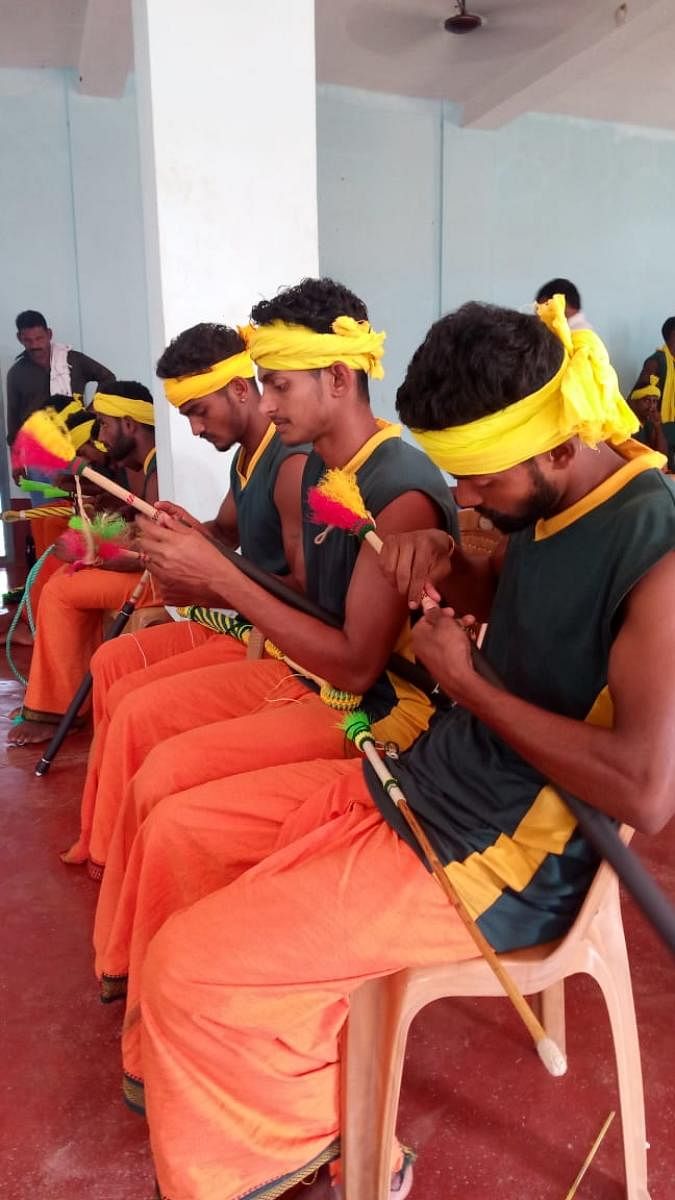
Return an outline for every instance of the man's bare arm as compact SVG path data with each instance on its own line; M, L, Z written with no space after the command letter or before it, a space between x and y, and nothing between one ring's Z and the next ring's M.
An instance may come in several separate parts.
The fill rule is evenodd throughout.
M407 615L407 603L387 581L380 570L377 554L366 544L361 548L348 591L343 629L332 629L317 619L291 609L241 573L200 536L190 530L162 528L139 517L143 535L143 548L162 573L189 587L202 588L205 580L234 607L241 611L290 657L311 672L341 689L362 693L377 679L389 658ZM422 493L408 492L396 499L378 515L378 529L385 535L395 529L415 529L440 522L436 505Z
M491 555L466 553L458 544L453 549L452 538L438 528L391 534L385 538L379 564L385 576L401 595L407 596L410 607L415 609L420 606L423 593L435 594L452 605L459 614L472 613L480 622L488 620L506 547L506 539Z
M302 537L303 521L301 487L302 476L306 462L306 455L298 453L287 457L278 470L274 491L274 501L281 522L282 538L285 557L290 569L290 576L283 576L282 581L300 591L304 591L305 582L304 558Z

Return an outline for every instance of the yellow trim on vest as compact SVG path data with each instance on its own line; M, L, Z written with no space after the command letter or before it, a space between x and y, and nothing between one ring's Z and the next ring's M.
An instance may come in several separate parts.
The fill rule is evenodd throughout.
M153 462L156 457L156 449L154 446L147 454L142 467L143 472L144 476L147 476L149 469Z
M353 473L359 470L382 443L393 438L401 438L401 426L386 421L380 418L375 419L379 431L366 441L349 461L341 469L345 472Z
M666 343L661 347L665 360L665 374L661 399L661 422L671 422L675 420L675 359Z
M446 866L445 870L474 918L478 918L497 902L507 887L516 892L524 892L549 854L562 854L576 827L576 819L553 787L547 783L540 791L512 835L500 834L494 843L481 852L475 852L462 861L454 861ZM605 687L598 695L585 719L586 723L605 728L612 728L614 711L609 688Z
M274 436L275 432L275 427L271 422L249 462L244 472L242 472L239 465L244 455L244 448L242 445L238 452L236 462L236 472L241 486L242 492L250 480L257 465Z
M397 675L395 671L385 668L385 675L396 696L396 702L384 716L372 724L373 732L378 740L395 742L401 750L407 750L421 734L426 731L435 712L435 706L427 694L410 682ZM412 631L410 620L407 619L393 651L413 664L415 660L412 645Z
M666 460L664 456L631 439L615 448L627 462L598 486L574 504L554 516L536 522L534 541L541 541L562 531L610 499L642 472L655 468L660 469L665 465Z
M525 889L550 853L562 854L576 826L576 820L552 787L546 785L538 794L530 808L512 835L501 834L494 843L481 852L476 852L461 862L453 862L444 868L474 918L478 918L498 901L506 887L519 893Z

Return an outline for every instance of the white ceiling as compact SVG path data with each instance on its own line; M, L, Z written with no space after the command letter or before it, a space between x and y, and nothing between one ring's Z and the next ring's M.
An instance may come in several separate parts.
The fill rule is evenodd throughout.
M471 0L467 7L484 15L488 24L472 33L457 37L444 31L443 20L455 11L455 0L317 0L317 74L320 81L406 95L447 99L464 105L466 123L486 127L497 126L525 111L541 111L675 129L675 0L539 0ZM114 94L122 89L131 53L128 0L0 0L0 67L73 67L80 70L86 91Z

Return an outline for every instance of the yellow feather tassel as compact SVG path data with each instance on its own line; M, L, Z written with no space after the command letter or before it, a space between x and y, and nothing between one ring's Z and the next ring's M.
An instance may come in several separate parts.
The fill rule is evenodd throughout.
M340 504L351 511L356 515L364 519L370 519L364 504L355 474L336 468L327 471L317 486L317 490L328 499Z

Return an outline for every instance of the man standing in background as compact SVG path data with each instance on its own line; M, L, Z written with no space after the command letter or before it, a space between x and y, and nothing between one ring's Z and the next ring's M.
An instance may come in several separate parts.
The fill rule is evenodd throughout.
M581 297L578 289L572 281L564 278L557 278L549 281L540 287L536 295L536 304L543 304L552 299L555 294L562 294L565 299L565 315L570 329L574 331L585 329L593 331L593 327L583 311Z
M32 413L48 405L50 396L54 394L71 395L75 392L82 393L87 382L94 381L100 386L115 380L115 375L105 366L64 344L53 342L52 331L41 313L33 310L25 310L16 317L17 339L25 348L7 374L7 442L12 445L21 426Z

